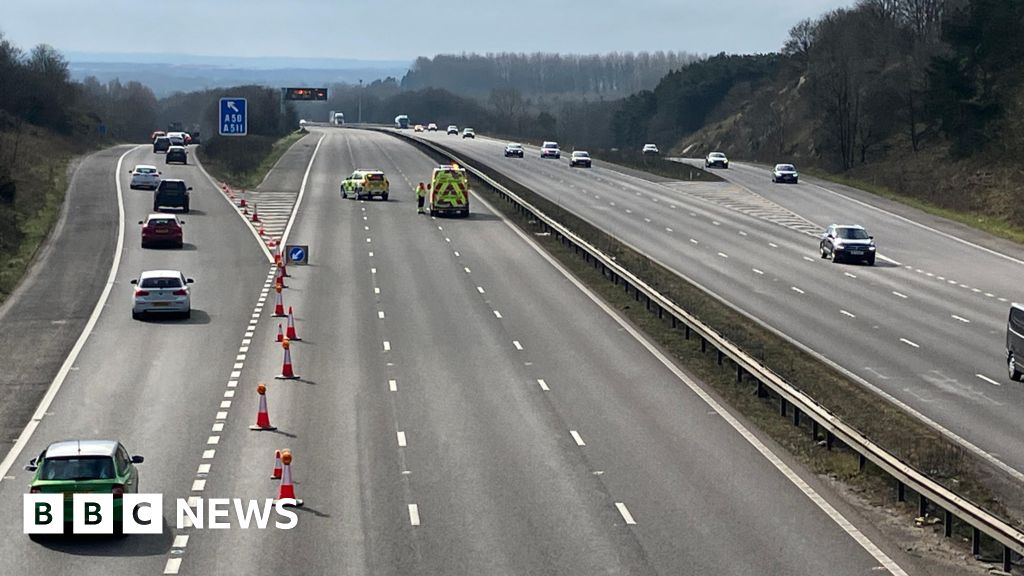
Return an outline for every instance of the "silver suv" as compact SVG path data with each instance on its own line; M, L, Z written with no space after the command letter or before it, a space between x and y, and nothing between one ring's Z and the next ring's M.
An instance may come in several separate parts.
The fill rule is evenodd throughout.
M869 265L874 265L876 256L876 246L873 239L861 225L842 225L832 224L825 231L820 240L819 246L821 258L830 258L834 263L841 260L856 261L861 261Z

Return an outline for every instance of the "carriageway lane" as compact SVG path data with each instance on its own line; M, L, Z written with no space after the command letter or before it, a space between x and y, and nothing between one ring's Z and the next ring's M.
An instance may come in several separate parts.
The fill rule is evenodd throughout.
M20 457L0 484L0 505L7 515L0 532L0 573L64 575L161 573L171 541L169 526L163 536L88 539L57 537L34 543L21 533L22 496L31 476L20 467L54 440L86 438L120 439L132 453L147 456L140 468L140 489L144 492L160 492L170 496L185 491L191 482L192 467L182 464L198 458L192 447L205 440L209 429L194 425L213 416L207 408L220 393L219 378L231 369L234 356L224 354L218 343L233 340L242 332L259 291L250 288L266 272L266 260L232 208L195 166L164 166L162 159L145 146L126 155L119 178L122 184L125 208L125 244L111 295L66 381ZM139 163L157 164L168 178L184 178L193 186L192 213L184 216L186 248L182 250L141 249L137 221L150 212L153 192L130 190L127 169ZM130 316L131 279L144 269L178 268L194 279L192 320L163 319L133 321ZM112 169L108 186L114 188Z
M0 461L6 455L37 406L67 355L80 335L104 286L106 275L97 271L107 269L114 253L118 217L114 178L115 161L131 146L119 146L106 149L82 158L70 178L63 211L48 240L41 246L34 263L17 288L0 309L0 347L8 360L0 377L0 388L5 399L0 405Z
M817 258L817 240L805 232L734 210L704 198L727 184L666 185L640 179L597 165L592 170L568 169L567 162L541 161L530 148L525 160L502 158L503 143L483 137L475 142L429 134L425 138L448 144L471 160L476 158L530 187L713 291L725 300L789 336L998 459L1017 474L1024 470L1024 451L1015 440L1024 430L1019 415L1020 386L1009 386L1002 374L1005 304L980 292L949 283L950 278L924 270L917 272L912 260L900 259L900 266L880 260L878 266L833 265ZM799 215L799 206L789 207Z
M296 452L297 490L308 506L296 531L210 532L191 544L181 573L219 568L262 574L302 566L306 572L367 573L679 573L697 563L726 574L761 574L766 563L782 573L876 573L878 564L672 374L489 211L477 204L471 219L437 219L416 215L409 183L425 179L434 163L410 146L383 134L327 129L290 242L309 242L316 257L311 268L294 268L286 303L296 306L302 342L293 346L300 382L271 382L271 415L285 435L249 432L247 418L230 419L206 490L210 495L256 496L274 490L268 475L273 448L288 446ZM336 186L346 171L372 165L386 170L392 183L392 201L341 201ZM272 324L264 324L252 339L251 358L239 384L244 407L257 380L269 379L281 365ZM627 525L615 502L622 502L638 524Z

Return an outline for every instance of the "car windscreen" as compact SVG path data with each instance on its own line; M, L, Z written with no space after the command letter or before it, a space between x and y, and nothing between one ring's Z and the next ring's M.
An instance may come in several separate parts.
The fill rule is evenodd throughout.
M184 192L186 187L183 182L177 182L163 181L160 186L160 192Z
M114 462L110 456L77 456L65 458L44 459L40 473L40 480L84 480L111 479L115 478Z
M839 228L837 231L837 236L842 239L856 239L858 240L870 238L865 230L857 228Z
M580 158L589 158L589 153L585 152L575 152L574 151L573 156Z
M139 174L154 174L158 171L154 168L148 167L140 167L136 168L135 172Z
M784 165L778 165L776 169L781 172L783 171L792 172L790 171L795 171L795 169L793 165L788 165L782 164Z
M712 158L719 159L724 159L725 155L721 153L714 153L710 154L711 159Z
M557 143L549 142L545 142L542 147L546 149L554 149L558 148L558 147Z
M161 289L182 288L182 284L180 278L170 277L154 277L141 280L140 285L141 288Z
M151 219L147 222L151 226L167 226L176 224L173 219L163 218L158 219Z

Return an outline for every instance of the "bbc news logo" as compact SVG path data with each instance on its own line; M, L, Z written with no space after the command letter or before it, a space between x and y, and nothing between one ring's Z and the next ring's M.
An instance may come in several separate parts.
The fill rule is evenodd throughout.
M74 493L71 501L67 502L63 493L24 493L23 528L24 534L64 534L66 518L71 517L71 534L114 534L116 523L124 534L161 534L163 530L163 494L125 494L119 498L121 511L118 519L114 495L109 493ZM237 498L178 498L175 503L177 529L251 529L264 530L270 528L289 530L297 525L298 515L288 507L296 505L295 499L252 499L247 501ZM65 506L71 506L71 514L66 514ZM230 520L234 512L234 523Z

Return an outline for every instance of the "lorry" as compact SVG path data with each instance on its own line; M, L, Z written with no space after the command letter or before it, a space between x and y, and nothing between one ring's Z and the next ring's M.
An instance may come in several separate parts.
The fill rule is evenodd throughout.
M402 114L404 115L399 115L395 117L395 127L401 129L409 129L409 116Z
M339 126L341 126L345 124L344 114L341 112L334 112L332 118L332 124Z
M431 180L428 186L428 210L430 215L454 214L463 217L469 217L469 196L470 190L468 176L466 170L456 164L440 165L433 170Z

